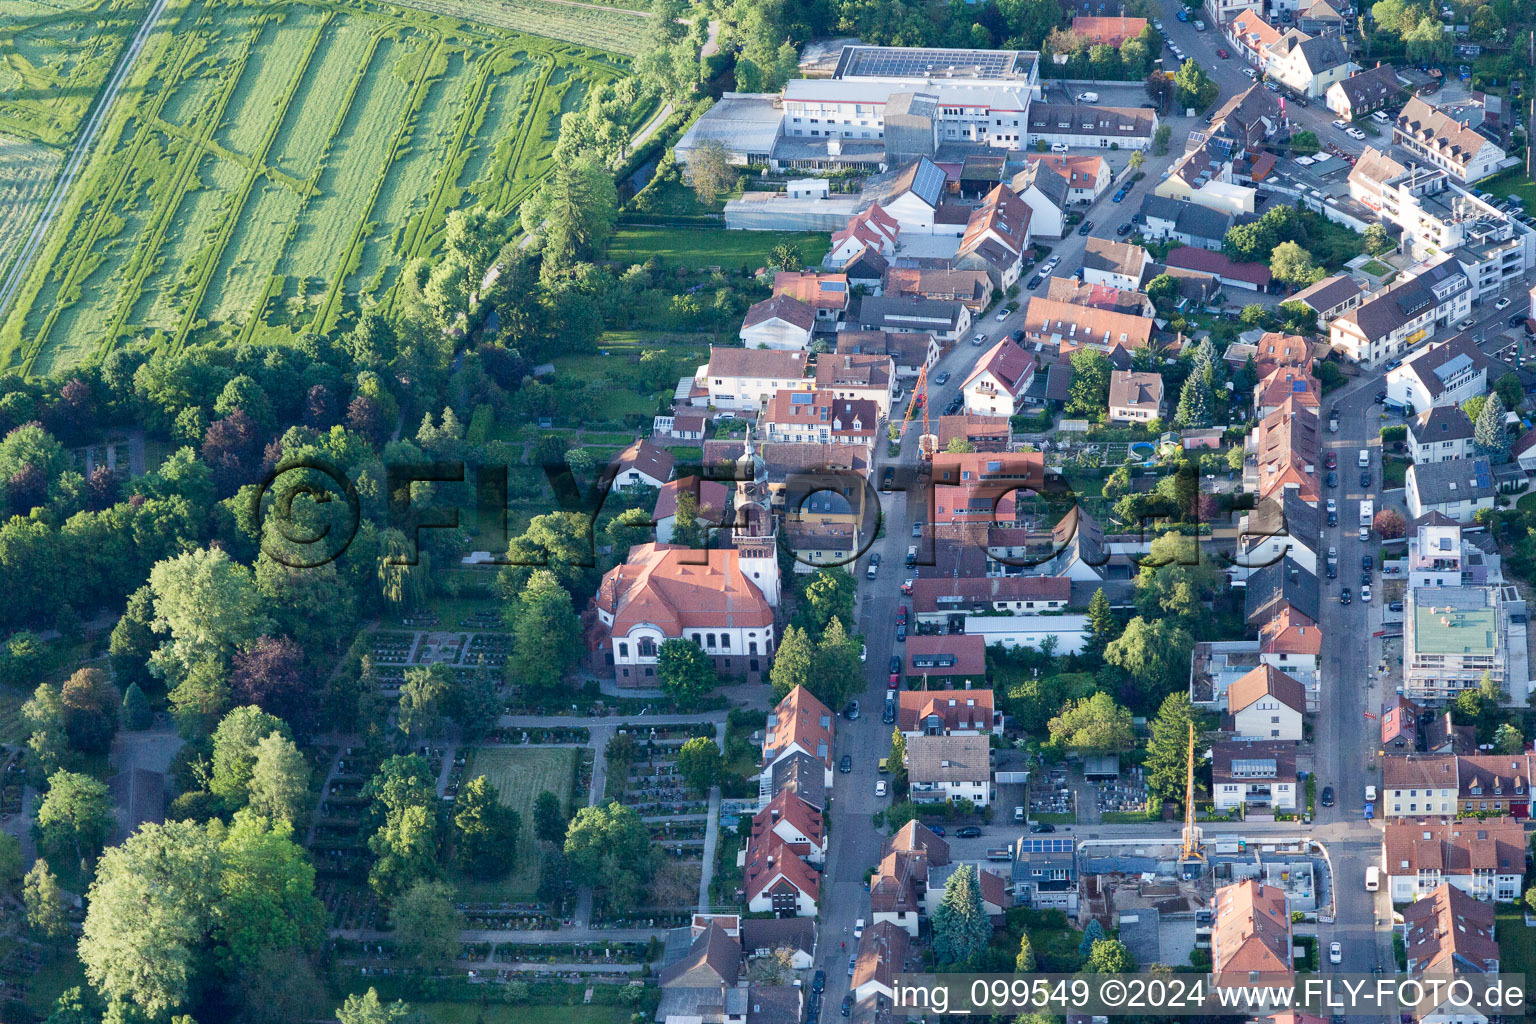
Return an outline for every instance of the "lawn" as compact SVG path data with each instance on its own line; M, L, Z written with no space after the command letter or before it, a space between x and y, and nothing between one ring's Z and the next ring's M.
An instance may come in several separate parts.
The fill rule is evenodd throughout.
M1495 196L1497 202L1502 202L1511 194L1519 195L1524 201L1524 211L1529 212L1536 211L1536 182L1517 169L1478 182L1473 187L1475 191L1485 191Z
M1525 925L1523 916L1519 911L1505 912L1501 911L1496 916L1495 930L1500 949L1501 961L1500 966L1502 973L1524 973L1528 979L1536 978L1536 930Z
M724 229L621 226L610 245L609 259L625 265L644 262L654 256L666 264L696 268L717 267L734 269L744 266L754 270L765 265L773 249L781 243L791 244L799 250L802 263L817 264L830 246L829 233L795 232L729 231Z
M524 854L519 856L517 869L504 879L494 882L467 881L460 887L467 897L480 899L509 898L513 895L532 896L538 885L538 857L528 853L536 848L532 833L534 803L539 793L547 789L559 797L563 806L570 804L577 753L575 748L522 746L486 748L476 751L464 775L467 780L483 774L497 789L502 803L519 812L523 826L522 841Z
M340 316L365 308L394 309L400 268L437 250L449 211L482 202L512 214L551 169L559 114L579 107L591 88L627 74L627 61L611 54L423 13L463 9L495 24L497 11L543 12L542 2L461 5L449 0L420 0L408 8L299 2L279 5L233 5L214 0L171 0L165 16L181 29L153 34L0 326L0 366L41 375L98 357L128 338L173 347L204 340L280 342L333 328ZM573 8L569 18L584 22L635 21L631 14ZM0 29L0 75L24 47ZM95 8L127 9L144 0L102 0ZM644 100L629 115L636 124L651 112ZM11 226L0 219L0 264Z
M433 1024L627 1024L631 1014L630 1009L620 1006L579 1005L572 1006L517 1005L430 1002L411 1004Z

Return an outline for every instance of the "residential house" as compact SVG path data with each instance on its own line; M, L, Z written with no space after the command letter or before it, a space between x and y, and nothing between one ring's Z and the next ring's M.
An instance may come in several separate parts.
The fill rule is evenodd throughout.
M685 951L676 959L662 968L657 981L662 995L653 1019L660 1024L746 1024L748 989L741 984L742 947L740 942L717 923L712 922L694 936Z
M1002 734L1002 715L994 710L994 695L991 689L959 689L906 690L899 693L895 726L907 736L975 735ZM911 637L929 642L927 652L914 655L909 652L907 662L907 677L922 676L926 685L946 685L951 678L985 683L985 648L982 644L954 645L964 649L959 654L942 654L932 649L942 645L930 643L964 638L940 637Z
M1252 472L1252 491L1262 498L1284 489L1295 488L1303 499L1314 504L1319 500L1320 490L1317 474L1320 449L1319 417L1316 410L1304 404L1288 400L1262 419L1254 436L1255 463L1251 470L1245 470L1245 485L1250 482L1248 473Z
M1190 141L1195 144L1208 139L1213 140L1221 151L1236 163L1240 161L1250 162L1269 149L1269 139L1280 131L1284 121L1278 96L1256 83L1243 92L1229 99L1211 115L1209 126L1205 131L1191 132Z
M709 361L694 378L707 389L709 405L717 409L759 411L777 392L792 390L811 390L812 382L806 375L808 365L807 352L743 348L725 348L711 346Z
M1296 489L1285 489L1259 501L1256 507L1241 518L1232 573L1234 579L1243 579L1254 570L1289 559L1315 577L1322 549L1322 515L1317 507L1306 502Z
M814 965L817 936L816 920L809 918L747 918L741 922L741 942L745 955L752 960L783 952L788 954L790 967L795 970L810 970Z
M1466 334L1460 334L1447 341L1426 347L1387 372L1387 399L1390 404L1419 411L1439 406L1460 406L1470 398L1487 393L1489 361Z
M1329 325L1330 342L1333 348L1352 361L1371 365L1401 355L1414 345L1433 334L1438 326L1455 323L1470 312L1472 295L1470 282L1452 260L1445 260L1415 276L1366 298L1357 308L1335 318ZM1389 396L1392 391L1389 373Z
M866 294L878 296L882 293L884 277L889 268L889 259L871 246L859 250L846 261L838 265L848 279L850 288L857 289L862 288Z
M760 795L765 802L787 791L818 810L826 810L829 772L825 763L814 756L796 748L781 756L765 769L760 784Z
M1103 44L1118 49L1127 40L1136 38L1149 26L1146 18L1116 16L1112 17L1093 17L1075 16L1072 20L1072 31L1095 45Z
M946 842L921 823L914 820L904 825L886 842L870 886L871 923L876 924L887 923L899 928L915 939L919 928L919 915L923 912L928 873L931 867L949 863L949 848Z
M846 274L809 271L779 271L774 274L772 289L774 296L788 295L810 306L815 312L817 326L834 330L840 325L848 309L850 288Z
M1380 64L1368 70L1358 70L1348 77L1329 86L1326 92L1326 107L1344 120L1353 120L1394 105L1405 91L1391 64Z
M1011 877L1005 876L1004 871L1012 872L1006 867L978 860L930 866L924 896L924 912L931 918L942 900L948 879L958 871L967 870L974 872L982 909L995 928L1002 924L1003 915L1014 906Z
M1163 416L1164 387L1162 377L1156 373L1114 370L1111 374L1108 404L1108 419L1113 422L1147 423Z
M1387 822L1383 835L1383 861L1392 903L1408 903L1428 895L1445 883L1481 901L1511 902L1519 897L1526 865L1526 845L1523 827L1513 817L1493 817L1471 820L1424 819Z
M657 541L662 544L672 543L677 521L678 497L683 494L689 494L695 503L696 521L701 524L716 524L724 522L729 506L729 490L724 484L690 475L663 485L659 491L653 511Z
M1424 728L1424 749L1426 753L1453 754L1459 756L1477 754L1476 729L1474 725L1456 725L1449 710L1443 710L1437 714L1427 716Z
M1212 783L1214 806L1219 812L1243 806L1249 811L1291 811L1297 808L1297 786L1295 746L1291 741L1225 741L1212 744Z
M1026 145L1032 148L1043 142L1048 145L1063 144L1073 148L1091 148L1110 149L1112 144L1120 149L1149 149L1159 124L1156 112L1150 107L1106 107L1072 103L1064 104L1037 101L1029 103L1028 114L1029 133Z
M1279 366L1262 377L1254 392L1255 414L1261 418L1277 410L1288 401L1319 411L1321 407L1321 383L1311 374L1310 361L1305 367Z
M1413 1019L1424 1024L1485 1024L1489 1017L1462 996L1452 1003L1444 988L1456 980L1467 986L1473 975L1496 975L1500 968L1500 949L1495 937L1495 908L1448 884L1442 884L1402 911L1402 933L1408 977L1420 983L1424 995L1412 1012Z
M973 734L941 735L922 734L909 739L907 751L909 787L912 801L921 803L968 800L979 807L986 807L991 801L991 777L989 742L986 736Z
M1302 740L1307 701L1305 689L1301 683L1270 665L1261 664L1228 687L1227 701L1235 738L1248 740Z
M1298 5L1296 20L1297 27L1303 32L1315 35L1341 35L1346 27L1345 18L1336 7L1324 0L1316 0L1308 5L1307 0L1303 0Z
M678 441L702 441L711 419L709 411L693 409L678 406L671 415L657 415L653 421L653 431L657 436Z
M1117 347L1129 351L1146 347L1150 340L1153 322L1150 318L1128 315L1033 296L1027 307L1023 329L1027 340L1059 347L1065 351L1090 346L1106 353Z
M748 990L748 1012L744 1024L779 1024L784 1021L798 1021L804 1011L806 996L804 988L789 984L772 984L752 983Z
M907 679L923 679L923 693L936 698L944 692L964 689L964 696L956 698L967 702L980 700L984 693L987 706L991 705L991 691L970 690L971 685L982 686L987 680L985 646L982 637L938 635L911 635L906 639L905 670ZM944 721L949 729L957 728L946 715ZM973 719L966 719L964 712L955 721L966 720L968 728ZM975 711L967 711L974 717Z
M1268 76L1295 92L1310 98L1323 97L1332 86L1345 80L1360 67L1349 59L1349 51L1341 38L1332 35L1310 36L1296 29L1290 29L1279 42L1269 48L1270 58L1266 69Z
M1108 163L1103 157L1085 154L1028 153L1024 156L1027 163L1039 163L1050 167L1067 179L1069 185L1068 202L1076 204L1087 205L1098 199L1108 188L1114 178Z
M819 355L816 361L815 384L817 392L829 392L835 400L853 400L873 402L880 419L889 418L895 377L895 361L890 355L839 353Z
M1471 755L1458 758L1459 805L1461 814L1468 817L1496 812L1509 814L1520 821L1530 816L1530 757L1523 753L1511 755Z
M1153 241L1177 241L1184 246L1216 251L1222 248L1226 234L1235 221L1232 215L1200 205L1150 194L1144 196L1139 212L1144 238Z
M1059 909L1071 916L1076 914L1078 907L1078 875L1075 840L1065 836L1025 834L1013 841L1012 881L1015 904L1036 909Z
M1033 355L1006 336L981 356L962 385L965 413L973 415L998 416L1012 416L1021 412L1024 394L1033 382L1035 375L1035 361Z
M1259 262L1241 263L1232 260L1223 253L1190 245L1172 249L1168 254L1166 262L1170 266L1209 274L1216 277L1224 285L1251 291L1265 291L1270 287L1272 276L1268 267Z
M1022 272L1024 253L1029 246L1034 223L1032 207L1009 187L1000 184L990 191L980 205L969 214L959 246L949 265L952 270L985 272L998 290L1006 290L1017 283Z
M1496 491L1493 474L1487 458L1456 459L1444 462L1409 465L1406 473L1405 488L1409 517L1415 519L1430 512L1437 512L1460 523L1471 524L1478 510L1493 507Z
M817 903L820 893L820 875L786 843L773 833L768 833L760 842L750 842L745 852L743 874L746 903L749 911L755 913L770 912L780 917L814 917L817 913Z
M1472 454L1473 424L1459 405L1437 404L1416 416L1407 426L1407 446L1413 461L1418 464L1466 459Z
M1245 10L1256 9L1262 6L1261 0L1205 0L1200 10L1202 17L1206 17L1210 23L1218 26L1227 24L1237 15Z
M769 835L773 835L786 844L793 853L813 864L822 863L825 858L827 843L822 811L791 792L783 792L773 798L752 820L750 837L753 842L766 842Z
M1402 695L1391 697L1379 716L1382 748L1392 747L1395 751L1422 752L1423 746L1419 733L1420 724L1424 716L1417 704Z
M1242 11L1225 24L1227 37L1239 55L1249 64L1263 69L1268 61L1269 48L1281 41L1282 34L1265 20L1259 9L1255 8Z
M1047 289L1044 297L1050 300L1070 303L1127 315L1149 317L1155 316L1155 309L1149 297L1143 291L1129 290L1101 284L1085 283L1074 277L1049 277L1047 283ZM1150 265L1146 274L1148 278L1157 276L1152 271L1155 265Z
M658 489L671 479L676 461L670 452L642 439L633 443L616 456L617 466L613 486L621 490L645 487Z
M1071 620L1061 614L1070 605L1072 580L1061 575L1007 575L998 576L947 578L916 578L913 589L913 613L919 622L944 626L954 630L966 627L968 621L979 626L989 623L1002 627L1014 627L1023 621L1036 621L1043 627L1058 626L1060 649L1065 654L1069 641L1066 637ZM1071 544L1071 550L1079 552L1090 545Z
M857 318L859 328L866 331L883 331L895 333L921 333L930 335L941 343L953 343L968 331L973 321L972 312L962 302L924 299L917 297L869 296L862 300Z
M951 270L946 267L894 267L887 270L882 294L903 297L916 297L933 300L962 302L975 314L979 314L991 304L994 293L994 287L988 275L982 271Z
M868 927L860 941L850 988L857 1004L878 996L893 1002L897 977L905 973L911 938L906 931L888 922L881 921Z
M1151 260L1146 250L1138 245L1089 236L1083 260L1083 283L1090 285L1105 285L1131 292L1140 288Z
M933 516L929 521L935 523L988 523L1013 520L1014 495L1015 491L1037 492L1044 482L1044 455L1033 452L1009 453L959 453L939 452L933 458L931 498Z
M900 234L900 223L877 203L873 203L853 216L845 227L831 234L832 247L824 261L828 266L842 268L851 260L866 250L887 257L895 254Z
M1480 132L1417 96L1410 98L1399 114L1393 128L1393 142L1428 164L1442 170L1461 183L1475 182L1494 173L1506 154L1500 146Z
M1153 195L1185 202L1193 202L1219 212L1236 215L1254 212L1254 194L1252 189L1233 185L1233 160L1214 140L1206 139L1190 148L1172 164L1165 176L1154 188Z
M1424 704L1450 702L1463 690L1478 687L1485 672L1503 689L1524 698L1526 680L1508 678L1510 615L1503 586L1458 586L1420 587L1409 591L1405 605L1403 641L1403 694ZM1432 470L1449 463L1409 468L1410 496L1412 492L1412 475L1416 469Z
M1035 237L1057 239L1066 233L1065 216L1070 199L1070 184L1065 176L1048 164L1034 162L1028 164L1011 179L1011 190L1030 208L1030 230Z
M1408 586L1410 591L1422 588L1454 587L1468 584L1481 585L1489 583L1489 573L1483 551L1463 538L1461 527L1453 522L1420 523L1408 536Z
M811 757L822 766L824 783L829 789L832 784L834 723L832 712L803 686L796 686L775 707L766 720L762 751L763 765L770 766L796 753Z
M1319 326L1325 326L1335 318L1358 307L1364 295L1364 291L1351 275L1338 274L1326 278L1296 293L1289 301L1302 303L1316 312Z
M1246 620L1250 626L1260 627L1285 608L1292 608L1315 622L1319 617L1316 575L1306 570L1297 560L1288 555L1278 562L1262 565L1250 571L1245 582L1245 598Z
M1287 602L1259 627L1259 654L1261 660L1296 678L1316 679L1320 665L1322 631L1315 620Z
M1375 212L1382 213L1386 207L1396 205L1388 200L1394 198L1399 190L1398 185L1406 175L1413 176L1408 167L1391 156L1388 150L1367 146L1357 159L1347 178L1349 196Z
M1456 757L1410 753L1385 758L1382 763L1380 812L1383 818L1417 817L1427 815L1456 815L1458 803L1458 766Z
M1291 922L1284 889L1252 879L1216 889L1214 921L1211 939L1212 971L1216 985L1227 987L1242 987L1261 980L1280 985L1292 970Z
M931 334L882 331L846 330L839 333L836 351L840 354L886 354L894 358L897 378L917 376L922 367L935 364L942 352L939 343Z
M871 446L876 442L882 418L878 404L871 400L840 399L830 390L782 391L773 396L762 416L762 427L770 441L781 443L827 443Z
M1008 417L959 414L941 416L939 420L938 441L939 450L946 450L952 441L959 440L969 443L977 452L1006 452L1011 436L1010 422Z
M881 197L878 201L886 213L898 222L902 230L920 234L931 234L936 232L936 215L946 188L947 174L927 157L920 157L877 186ZM791 95L800 91L818 91L822 85L808 79L787 85L785 91L787 124L790 114Z
M817 321L817 312L809 305L787 294L778 294L750 306L738 334L746 348L764 348L786 350L803 350L808 347Z

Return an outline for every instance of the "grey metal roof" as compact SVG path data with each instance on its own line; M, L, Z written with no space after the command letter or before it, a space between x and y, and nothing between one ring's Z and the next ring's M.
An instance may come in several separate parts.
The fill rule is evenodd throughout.
M1345 274L1338 274L1318 282L1293 296L1293 300L1305 303L1320 313L1333 308L1361 293L1362 289L1352 276Z
M1194 203L1182 203L1175 227L1176 232L1197 238L1219 240L1223 239L1234 222L1231 216Z

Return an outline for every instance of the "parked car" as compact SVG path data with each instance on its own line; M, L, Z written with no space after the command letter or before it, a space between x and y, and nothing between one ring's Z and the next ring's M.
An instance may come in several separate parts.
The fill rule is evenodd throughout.
M888 699L885 704L882 715L882 724L892 724L895 719L895 706L894 701Z
M860 716L860 705L857 699L851 701L846 710L846 716L850 721L857 720Z
M1392 601L1388 607L1390 611L1400 613L1404 611L1404 605L1402 601Z
M1057 830L1054 824L1047 822L1035 822L1030 825L1029 832L1037 834L1046 834L1053 833Z
M847 975L851 977L854 975L856 967L857 957L854 956L849 958Z
M1249 67L1250 68L1244 68L1243 73L1244 75L1252 80L1257 80L1257 73L1253 68Z
M867 644L861 644L861 652L860 659L861 663L867 662Z
M1044 275L1037 273L1028 282L1027 289L1032 290L1038 287L1044 279Z
M871 580L877 578L880 562L880 556L877 552L871 555L866 574L867 578Z
M1216 50L1217 56L1224 60L1230 58L1230 54L1225 48L1219 48Z
M1461 321L1458 327L1461 330L1469 330L1476 325L1476 319L1469 317Z
M821 970L817 970L814 975L812 981L811 991L818 994L824 991L825 985L825 972Z
M943 837L946 835L943 825L935 825L929 828L936 836Z
M1374 398L1375 403L1380 404L1385 402L1388 396L1386 391L1378 391Z
M1330 527L1336 527L1338 524L1338 516L1336 511L1329 511L1327 514L1327 525Z
M1337 569L1336 562L1330 560L1326 565L1326 578L1331 579L1336 578L1337 574Z
M1052 152L1065 153L1069 151L1069 146L1064 143L1053 143L1050 148Z
M1363 488L1370 488L1372 480L1370 470L1365 470L1361 472L1360 479L1360 483Z
M1338 130L1345 131L1350 127L1348 123L1341 119L1332 121L1332 126Z
M1112 197L1112 202L1119 203L1123 201L1128 192L1128 188L1122 187L1116 191Z
M1337 486L1338 482L1338 476L1336 471L1329 471L1325 479L1325 483L1327 487L1332 488Z
M889 663L889 672L895 674L901 672L901 658L897 655L891 655Z
M844 1017L850 1017L853 1004L853 997L851 993L845 995L842 1000L840 1008L840 1014Z
M1348 605L1352 603L1352 596L1350 588L1346 587L1341 590L1339 599L1340 605Z
M1188 22L1190 19L1189 13L1187 9L1180 9L1176 16L1178 21L1183 22Z
M1091 220L1085 220L1078 228L1077 234L1081 236L1087 236L1093 227L1094 222Z
M1322 791L1321 798L1321 805L1324 807L1332 807L1334 804L1334 792L1332 786L1325 786Z
M1371 574L1368 572L1361 572L1362 600L1366 600L1365 592L1369 587L1371 579Z
M1131 232L1133 226L1128 222L1119 226L1116 230L1117 237L1123 237Z
M934 378L936 384L942 386L948 382L951 378L950 372L945 371L941 371Z
M1324 460L1325 468L1334 470L1337 466L1337 453L1330 449L1325 455Z
M875 788L875 797L885 797L887 794L887 784L885 780L881 779L876 781Z
M1362 555L1362 570L1368 572L1372 571L1374 567L1374 560L1373 556L1369 554Z
M996 320L1000 322L1005 320L1012 314L1013 310L1007 307L1002 307L996 315Z
M957 829L956 838L976 838L981 836L982 830L976 826L967 826Z
M904 623L897 625L895 638L897 642L905 642L907 635L907 628Z
M1329 951L1329 960L1330 964L1337 965L1342 962L1342 949L1341 945L1338 941L1330 942Z
M1370 585L1362 585L1360 592L1360 598L1363 603L1370 603L1372 595Z
M1010 335L1011 339L1016 343L1022 343L1024 339L1024 331L1021 329L1015 329Z
M840 759L839 766L840 773L851 773L852 769L852 760L851 755L845 755Z
M974 346L980 346L986 343L988 339L987 333L977 333L971 340L971 344Z

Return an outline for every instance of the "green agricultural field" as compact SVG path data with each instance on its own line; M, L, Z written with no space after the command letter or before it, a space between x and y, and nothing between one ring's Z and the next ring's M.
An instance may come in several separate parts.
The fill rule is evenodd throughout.
M194 340L285 342L365 308L393 309L401 268L437 249L448 212L477 203L512 212L550 170L560 114L579 107L593 88L628 74L623 56L435 13L437 0L412 0L409 7L314 0L246 4L227 0L170 0L0 327L0 367L41 375L101 356L119 344L179 347ZM577 9L585 21L626 25L638 17L630 12ZM0 32L0 69L16 58ZM644 104L630 119L637 126L653 112ZM0 245L8 221L0 207ZM96 7L129 8L131 0Z
M23 245L47 199L49 188L61 162L61 153L51 148L0 133L0 281L8 272L17 250Z
M472 883L464 888L473 890L476 898L492 898L491 894L532 894L538 883L537 841L533 837L533 807L539 793L547 789L559 797L563 806L570 803L577 751L574 747L519 746L488 748L476 751L464 775L465 781L482 774L497 789L502 803L516 810L521 819L523 828L516 869L506 878L494 883Z
M0 130L61 147L71 142L122 51L135 32L150 4L150 0L5 0L0 5Z
M642 263L654 255L666 265L700 268L716 266L735 270L746 264L752 270L764 266L773 249L784 241L798 248L804 263L815 264L824 256L830 244L829 233L801 232L729 231L724 229L621 226L616 232L609 251L609 259L624 264Z

